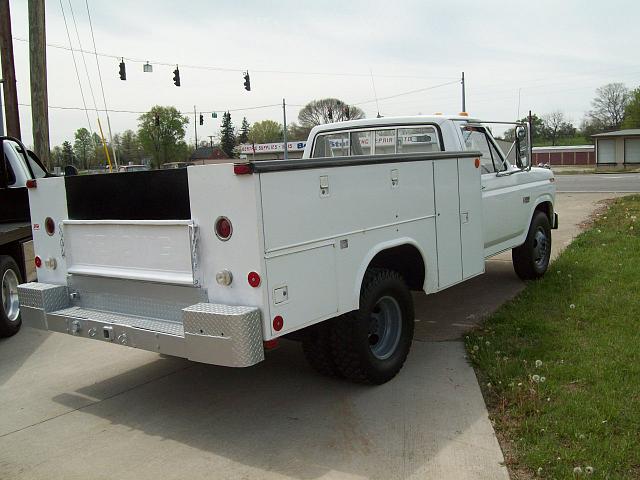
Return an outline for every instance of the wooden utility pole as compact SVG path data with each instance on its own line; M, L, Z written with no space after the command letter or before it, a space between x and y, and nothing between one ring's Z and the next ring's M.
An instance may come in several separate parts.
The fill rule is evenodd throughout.
M29 31L30 76L31 88L31 101L33 132L34 151L46 166L50 168L50 152L49 135L46 57L45 0L28 0Z
M16 83L13 52L11 25L10 10L9 0L0 0L0 50L3 84L7 135L21 139Z

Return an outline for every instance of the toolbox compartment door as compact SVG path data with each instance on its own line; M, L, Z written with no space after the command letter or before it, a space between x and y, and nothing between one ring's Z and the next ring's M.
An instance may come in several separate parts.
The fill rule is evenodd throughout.
M191 220L65 220L63 224L63 247L67 260L68 274L141 280L182 285L195 285L193 256L194 252L194 226Z

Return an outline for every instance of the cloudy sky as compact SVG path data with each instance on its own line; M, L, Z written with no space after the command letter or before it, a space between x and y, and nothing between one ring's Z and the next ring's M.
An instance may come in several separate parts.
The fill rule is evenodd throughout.
M282 120L281 107L252 108L278 104L286 97L288 121L296 119L299 108L310 100L333 96L361 107L369 117L377 115L376 92L380 113L385 116L459 112L461 108L459 77L464 70L467 81L467 109L472 115L489 120L512 120L530 109L540 114L560 109L577 125L583 117L598 86L611 82L623 82L632 89L640 85L640 58L637 51L640 2L616 0L606 2L582 1L366 1L264 1L170 0L106 1L88 0L98 53L108 54L99 58L108 109L142 112L157 104L172 105L185 112L232 109L232 118L237 125L245 115L250 122L266 119ZM93 50L85 0L47 0L47 43L68 48L47 48L49 107L83 107L83 103L60 5L62 1L73 47ZM51 145L72 139L78 127L98 129L93 99L103 109L102 95L94 55L75 53L89 118L83 110L50 109ZM28 35L27 0L11 0L19 103L29 104ZM113 133L136 127L138 113L112 112L110 118ZM220 120L205 116L205 125L197 128L199 138L218 133ZM24 141L31 143L30 108L23 105L20 110ZM125 57L127 81L118 79L119 59L108 56ZM174 64L180 65L181 87L172 85ZM252 91L244 91L242 71L250 71ZM153 73L143 73L143 61L153 63ZM193 112L186 140L193 141Z

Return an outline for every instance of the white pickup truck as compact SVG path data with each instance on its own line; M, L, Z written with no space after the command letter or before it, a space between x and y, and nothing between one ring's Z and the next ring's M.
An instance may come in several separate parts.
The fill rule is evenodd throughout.
M196 166L179 169L40 179L29 189L38 281L18 287L24 324L80 337L139 348L211 364L240 367L257 364L282 336L301 340L310 364L321 372L375 385L387 381L399 372L410 349L415 324L411 290L434 293L483 273L486 258L511 248L516 273L525 280L543 276L550 260L551 230L557 226L553 172L530 167L530 137L527 125L516 124L516 141L506 156L483 124L464 116L418 116L359 120L318 126L312 130L302 159Z

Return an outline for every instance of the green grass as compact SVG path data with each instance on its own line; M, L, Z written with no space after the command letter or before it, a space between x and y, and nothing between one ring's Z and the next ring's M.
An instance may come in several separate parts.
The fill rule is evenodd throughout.
M530 478L538 475L542 478L640 479L640 220L640 196L620 198L599 215L590 229L579 236L552 265L544 278L529 284L523 292L488 319L484 327L465 338L467 349L476 369L513 478ZM594 474L586 474L586 466L594 468ZM576 467L582 468L582 474L573 474Z

